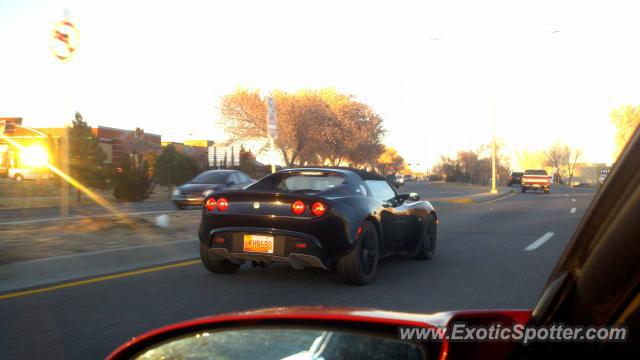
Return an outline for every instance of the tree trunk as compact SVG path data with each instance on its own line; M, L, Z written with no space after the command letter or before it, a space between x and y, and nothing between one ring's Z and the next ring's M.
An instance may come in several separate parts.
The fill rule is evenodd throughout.
M285 163L287 166L291 166L290 163L288 155L286 150L281 146L279 146L280 151L282 152Z
M82 199L82 192L78 189L76 187L76 192L77 198L76 198L78 206L79 204L80 206Z

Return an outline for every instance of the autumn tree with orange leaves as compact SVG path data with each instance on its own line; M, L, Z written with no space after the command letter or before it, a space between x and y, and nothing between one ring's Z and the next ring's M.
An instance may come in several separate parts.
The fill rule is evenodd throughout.
M340 93L333 89L303 90L293 93L276 90L269 95L275 99L278 119L278 137L275 143L287 166L320 166L324 165L337 166L375 167L379 156L383 153L382 138L384 134L383 121L368 105L357 101L353 96ZM265 98L261 97L257 90L239 89L223 98L221 104L221 126L233 141L266 140L266 113Z

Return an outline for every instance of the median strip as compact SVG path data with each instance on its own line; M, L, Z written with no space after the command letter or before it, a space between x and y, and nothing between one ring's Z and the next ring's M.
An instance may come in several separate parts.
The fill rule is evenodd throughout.
M528 251L532 251L536 249L542 245L547 241L554 236L554 232L547 232L542 236L538 239L529 245L523 250Z
M84 215L77 215L71 216L66 220L73 220L91 218L107 218L121 216L132 216L147 215L158 214L181 213L192 212L196 211L200 211L200 209L194 209L192 210L165 210L153 211L135 212L131 212L121 213L117 215L113 214L106 214ZM8 221L0 221L0 225L16 225L29 224L58 221L60 221L64 218L58 217L54 217L50 218L43 218L26 220Z

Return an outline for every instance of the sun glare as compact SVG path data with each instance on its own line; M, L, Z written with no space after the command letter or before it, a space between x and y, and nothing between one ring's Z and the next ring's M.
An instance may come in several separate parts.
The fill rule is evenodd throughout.
M25 166L33 167L44 166L48 163L49 157L47 150L43 146L35 145L30 145L32 146L25 147L21 150L20 155L21 162Z

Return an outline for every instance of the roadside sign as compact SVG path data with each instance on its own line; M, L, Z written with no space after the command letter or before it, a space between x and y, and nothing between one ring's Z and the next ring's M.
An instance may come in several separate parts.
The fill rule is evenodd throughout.
M269 136L274 139L277 139L278 132L277 131L277 115L275 101L273 98L269 97L267 100L267 129Z
M79 33L75 25L68 20L63 20L55 24L52 34L51 45L51 50L54 55L57 58L62 61L66 61L74 54L78 47L79 39Z

